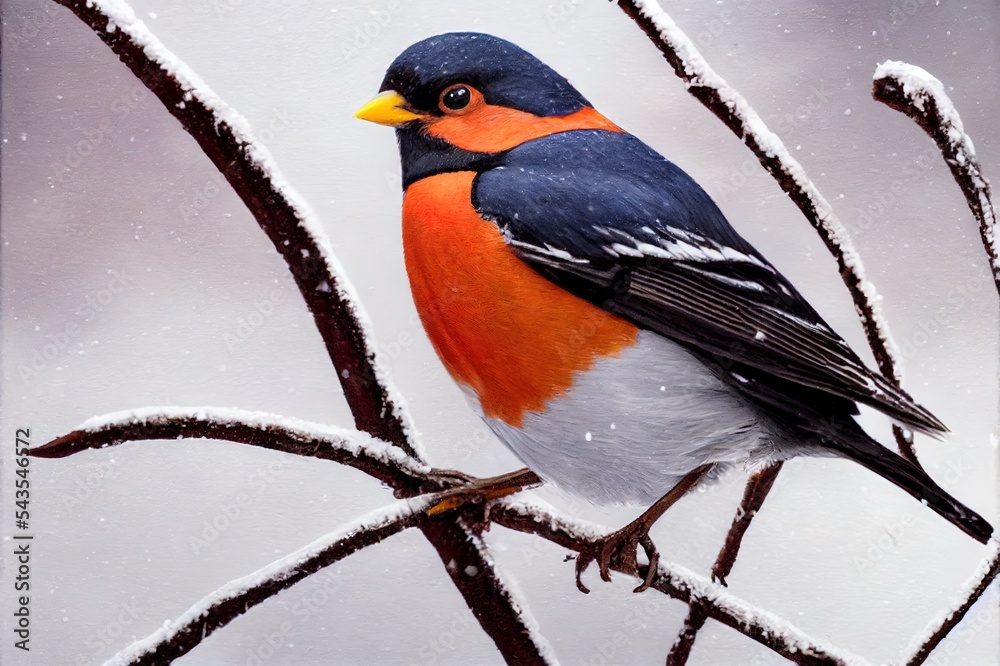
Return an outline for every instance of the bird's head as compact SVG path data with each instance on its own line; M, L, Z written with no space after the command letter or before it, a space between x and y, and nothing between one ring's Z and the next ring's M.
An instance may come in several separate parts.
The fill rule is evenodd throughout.
M530 139L569 129L618 129L595 111L587 100L561 75L529 53L511 42L483 33L460 32L443 34L420 41L403 51L388 68L378 95L354 114L361 119L397 128L406 171L408 145L423 139L421 150L431 150L438 146L475 154L495 154L514 147Z

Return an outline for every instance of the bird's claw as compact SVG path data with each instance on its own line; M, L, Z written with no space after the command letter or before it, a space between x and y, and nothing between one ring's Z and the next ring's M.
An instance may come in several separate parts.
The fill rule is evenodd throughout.
M637 550L641 545L650 563L643 581L633 592L642 592L650 587L655 577L659 561L659 554L648 533L648 526L633 523L597 541L578 555L575 570L577 588L586 595L590 590L582 583L582 575L592 562L597 562L601 579L610 583L612 567L630 575L638 576Z

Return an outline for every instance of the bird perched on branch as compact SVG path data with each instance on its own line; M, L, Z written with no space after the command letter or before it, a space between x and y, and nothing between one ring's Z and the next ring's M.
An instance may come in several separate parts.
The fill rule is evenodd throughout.
M772 264L734 230L706 192L681 169L598 112L564 77L513 43L486 34L450 33L423 40L406 49L389 67L377 97L357 111L357 118L395 127L402 161L404 255L413 297L424 328L444 365L497 436L532 470L548 482L596 503L650 505L642 516L578 559L576 580L595 558L606 581L613 558L633 564L640 544L652 563L646 585L655 572L656 550L647 533L657 517L717 464L757 464L803 455L848 457L887 479L974 538L986 543L993 527L938 486L922 469L874 441L854 420L860 402L915 431L940 436L946 426L891 381L871 371Z

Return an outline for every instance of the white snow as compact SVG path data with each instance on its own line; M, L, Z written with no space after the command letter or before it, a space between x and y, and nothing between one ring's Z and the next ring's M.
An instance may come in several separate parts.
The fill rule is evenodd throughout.
M519 587L516 580L504 575L503 571L498 568L492 555L481 534L476 534L460 519L459 524L466 533L470 542L476 547L482 559L494 574L498 583L507 594L508 602L521 619L524 627L543 660L547 664L559 664L554 649L540 629L537 620L523 600L528 598ZM468 575L476 575L480 572L470 573L469 570L475 568L470 565L464 572Z
M846 267L861 287L861 292L873 316L868 324L881 341L893 364L895 380L902 381L901 355L892 338L878 301L875 287L865 276L865 270L845 228L833 212L830 205L806 174L801 164L792 156L778 136L773 133L741 94L727 84L725 80L714 71L701 55L694 44L655 0L634 0L634 4L644 16L651 20L659 32L660 39L681 59L685 73L689 79L685 83L688 88L707 87L715 89L720 98L742 125L742 138L749 137L763 155L775 158L792 178L798 189L804 193L816 211L818 222L817 231L837 249Z
M928 114L928 102L933 102L941 119L941 126L955 155L955 160L965 176L973 185L976 190L982 217L980 223L982 237L988 252L994 279L1000 282L1000 247L996 231L997 222L989 194L988 184L981 173L972 140L965 131L960 115L948 95L942 82L921 67L903 62L889 60L877 66L873 77L874 81L889 79L898 84L912 105L923 114Z
M1000 541L994 538L989 541L986 555L975 572L971 575L957 592L950 606L942 610L929 622L921 633L913 637L904 652L905 657L899 660L899 663L910 663L911 659L920 650L922 645L928 641L949 618L953 616L982 582L1000 558ZM991 585L997 586L996 578Z
M97 432L114 427L135 424L150 424L177 419L191 419L218 424L233 423L261 429L277 429L288 435L306 440L322 440L331 448L344 451L356 457L363 456L414 474L428 474L431 468L410 456L400 448L361 431L305 421L276 414L227 408L209 407L156 406L120 411L93 417L83 422L75 429L88 432Z
M372 512L336 531L328 534L252 573L233 580L207 595L174 620L165 622L162 627L145 638L135 642L105 662L105 666L124 666L151 651L160 644L169 640L187 626L197 621L218 605L268 581L279 581L289 577L304 563L314 558L327 548L359 531L374 529L405 519L423 510L436 499L433 495L398 501Z
M151 33L143 21L138 18L129 4L121 0L88 0L88 6L93 6L109 18L109 31L120 30L135 44L142 47L147 58L173 77L187 93L185 99L202 105L213 114L217 126L224 123L232 129L233 134L242 145L248 160L261 169L276 190L296 213L300 225L317 248L331 276L335 278L338 296L347 303L362 330L372 362L373 371L395 407L395 413L400 419L410 444L421 459L427 458L418 433L413 425L404 397L395 387L388 370L391 364L376 362L377 351L370 319L361 307L358 295L334 253L320 219L284 178L266 147L258 141L247 119L226 103L192 70Z
M676 563L665 561L662 558L657 572L676 588L689 591L693 596L708 600L741 625L758 627L767 634L780 640L793 650L802 651L818 648L852 666L861 666L871 663L858 656L807 634L775 614L755 606L737 597L721 586ZM560 515L550 506L535 501L525 502L520 500L504 499L503 504L513 511L532 518L539 523L547 524L553 529L567 532L580 539L598 539L611 533L605 528L592 522Z

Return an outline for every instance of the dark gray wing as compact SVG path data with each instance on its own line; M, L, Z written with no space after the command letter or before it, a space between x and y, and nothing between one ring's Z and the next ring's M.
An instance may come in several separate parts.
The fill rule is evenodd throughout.
M499 225L512 251L542 275L587 300L638 325L684 344L749 398L792 427L807 429L817 419L836 419L857 413L856 402L864 403L917 430L932 433L946 431L942 423L892 383L870 370L779 272L731 228L715 203L687 174L634 137L621 133L588 130L563 133L528 142L508 152L495 166L476 177L472 202L481 215Z

